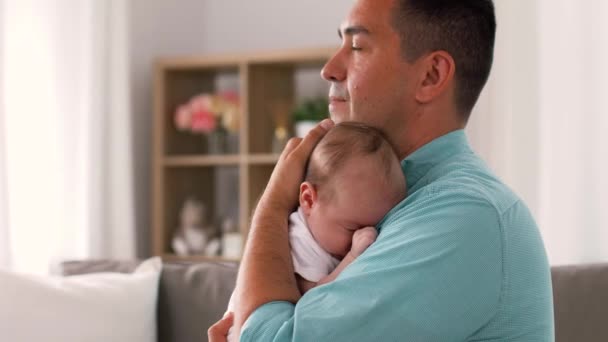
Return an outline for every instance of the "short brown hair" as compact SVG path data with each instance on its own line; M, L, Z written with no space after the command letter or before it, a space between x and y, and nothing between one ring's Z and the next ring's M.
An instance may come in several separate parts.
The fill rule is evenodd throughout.
M492 0L396 0L396 8L394 12L392 23L394 29L400 34L402 50L406 59L411 62L428 53L442 50L447 52L454 58L456 65L455 82L456 105L467 120L489 76L493 60L496 26L494 6Z

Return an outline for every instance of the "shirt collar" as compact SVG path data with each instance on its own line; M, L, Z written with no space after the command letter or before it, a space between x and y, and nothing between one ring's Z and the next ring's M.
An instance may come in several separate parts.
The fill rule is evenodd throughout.
M430 169L453 156L462 153L471 152L464 130L460 129L449 133L437 138L423 146L408 156L400 163L408 185L408 192L416 187L419 180L428 173Z

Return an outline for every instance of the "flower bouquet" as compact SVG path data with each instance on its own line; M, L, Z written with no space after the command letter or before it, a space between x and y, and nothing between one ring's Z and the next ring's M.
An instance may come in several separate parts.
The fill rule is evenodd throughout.
M228 91L215 94L209 94L205 93L194 96L186 103L179 106L176 110L174 116L174 122L177 129L183 132L189 132L193 134L201 134L205 136L208 142L208 153L213 154L232 153L236 153L238 149L239 111L239 95L235 92Z

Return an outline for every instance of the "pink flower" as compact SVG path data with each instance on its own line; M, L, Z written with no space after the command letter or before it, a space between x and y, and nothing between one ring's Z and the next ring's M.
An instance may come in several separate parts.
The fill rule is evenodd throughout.
M238 105L239 101L239 96L237 92L233 91L224 91L219 95L221 99L229 103L234 105Z
M202 94L194 97L189 101L188 105L190 108L192 112L205 111L212 111L213 99L211 95L207 94Z
M178 107L175 112L174 117L174 123L177 129L181 131L190 131L194 133L210 133L217 129L220 125L229 130L234 131L238 131L239 111L239 96L237 92L233 91L224 91L216 95L204 93L194 96L185 104Z
M174 116L174 122L179 131L185 131L190 130L191 120L191 116L192 116L188 106L184 105L182 105L178 107Z
M215 130L217 125L216 119L213 113L207 110L198 110L193 113L191 123L191 128L192 132L205 133L209 133Z

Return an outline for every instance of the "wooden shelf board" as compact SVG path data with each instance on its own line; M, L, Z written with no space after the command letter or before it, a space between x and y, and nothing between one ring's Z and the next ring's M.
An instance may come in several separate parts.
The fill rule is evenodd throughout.
M164 166L171 167L205 166L235 165L235 166L239 164L241 160L241 156L237 154L233 155L196 155L174 156L169 156L164 158Z
M157 67L161 68L167 71L187 70L206 69L236 69L245 61L241 57L233 55L218 55L216 56L185 56L165 58L159 59L156 61Z
M324 62L329 58L337 51L338 47L325 47L310 49L290 49L265 52L261 52L204 56L179 56L159 59L156 61L157 67L167 70L186 70L214 68L237 69L241 64L272 63L305 63Z
M278 154L252 154L247 156L247 163L251 165L269 165L276 164L278 161L280 155Z

